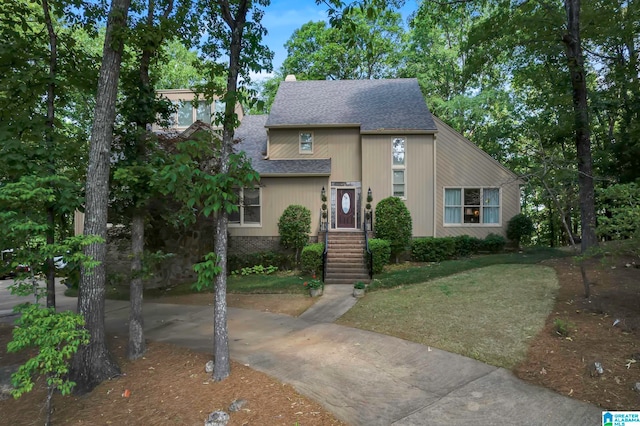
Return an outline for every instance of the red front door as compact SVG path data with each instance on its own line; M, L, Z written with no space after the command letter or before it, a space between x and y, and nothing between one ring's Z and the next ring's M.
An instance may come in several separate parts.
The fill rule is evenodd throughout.
M337 204L336 208L337 214L337 228L355 228L355 189L337 189Z

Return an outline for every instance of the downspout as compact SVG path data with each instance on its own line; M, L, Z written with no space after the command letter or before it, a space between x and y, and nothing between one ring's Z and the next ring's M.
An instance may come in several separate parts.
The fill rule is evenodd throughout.
M433 195L433 236L435 239L437 232L436 233L437 216L437 193L436 195L437 187L437 171L436 150L437 134L434 134L433 137Z

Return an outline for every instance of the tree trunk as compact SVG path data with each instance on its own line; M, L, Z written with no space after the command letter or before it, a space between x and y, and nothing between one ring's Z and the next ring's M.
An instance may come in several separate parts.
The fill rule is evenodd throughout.
M572 83L577 156L578 162L578 178L581 218L582 237L581 242L581 251L584 252L591 247L597 245L597 240L595 230L595 202L589 121L587 99L587 91L585 77L584 64L580 36L580 0L565 0L565 7L567 15L567 33L563 38Z
M132 254L131 269L132 277L130 285L130 305L129 328L128 358L133 360L141 357L146 352L146 348L143 327L144 327L143 312L143 290L142 267L142 261L144 246L144 213L137 208L133 215L131 229L131 246Z
M123 47L123 34L126 24L130 0L112 0L103 50L103 58L98 83L97 96L90 142L89 163L87 175L84 231L86 235L94 235L102 238L102 242L91 244L85 247L84 253L100 263L93 269L82 268L78 300L78 312L83 315L86 327L90 334L90 344L80 347L73 360L70 374L71 378L76 384L76 392L82 394L90 391L103 380L117 376L121 372L107 349L105 339L104 316L106 273L105 266L106 252L107 217L109 186L110 149L112 140L117 91Z
M220 211L216 218L216 225L215 244L214 251L217 257L218 265L221 269L215 279L214 329L214 362L213 381L219 381L223 380L230 375L230 363L227 318L226 294L227 260L227 237L228 219L226 211ZM228 154L227 156L227 171L228 169Z
M57 71L57 36L52 23L49 5L47 0L42 0L41 2L45 24L48 33L50 53L49 56L49 82L47 86L47 115L45 131L45 140L47 149L49 153L48 165L50 174L55 174L54 143L55 107L55 91ZM55 309L56 305L55 298L55 267L53 257L48 257L45 266L46 276L47 296L46 307ZM53 205L47 205L47 222L46 241L47 245L52 245L55 241L55 215Z
M235 126L234 113L237 96L237 86L243 34L248 8L251 3L247 0L240 0L236 10L236 17L232 15L228 0L218 0L222 16L231 31L231 40L229 52L229 69L227 79L225 110L223 125L223 135L220 153L220 173L225 174L229 172L229 158L233 148L233 141ZM227 322L226 289L227 269L227 239L228 217L226 210L221 209L216 216L216 230L214 250L217 256L218 265L221 269L215 279L214 339L214 366L213 377L214 381L221 381L230 375L230 368Z

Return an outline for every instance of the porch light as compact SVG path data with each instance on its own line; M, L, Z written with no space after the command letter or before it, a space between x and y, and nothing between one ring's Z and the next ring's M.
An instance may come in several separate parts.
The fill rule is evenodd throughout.
M372 198L372 191L370 187L369 186L367 194L368 198Z
M321 195L322 199L324 199L326 195L325 187L323 186L321 190Z

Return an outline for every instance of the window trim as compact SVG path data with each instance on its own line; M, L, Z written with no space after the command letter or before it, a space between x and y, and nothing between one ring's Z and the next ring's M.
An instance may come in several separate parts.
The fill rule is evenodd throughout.
M299 132L299 154L304 155L312 155L314 152L314 132L312 131L303 131ZM310 135L311 150L303 150L302 147L302 136L303 134L307 134Z
M442 193L442 201L443 205L442 210L442 223L444 227L502 227L503 204L502 197L502 188L498 186L444 186ZM465 206L464 201L464 191L467 189L480 189L480 201L479 212L480 219L478 223L464 223L464 210ZM446 191L451 189L457 189L461 191L461 205L452 206L460 209L461 223L446 223L446 211L447 207L446 200ZM492 206L489 205L485 206L484 201L484 190L486 189L498 190L498 206ZM484 207L498 207L498 223L484 223Z
M238 212L241 220L237 223L232 223L229 219L228 226L234 228L262 228L263 210L263 192L261 186L257 186L252 188L240 188L240 193L238 203L236 203L239 209ZM250 223L248 224L244 223L244 212L245 204L240 202L244 200L244 193L245 189L257 189L259 192L259 203L258 205L260 213L260 223ZM254 207L257 205L250 205L250 207Z
M391 139L390 149L391 151L391 195L398 198L402 200L407 200L407 138L404 136L396 136ZM402 139L404 142L404 147L403 154L404 152L403 164L399 165L394 164L394 142L399 139ZM394 171L403 171L403 195L399 196L395 195L394 184Z

